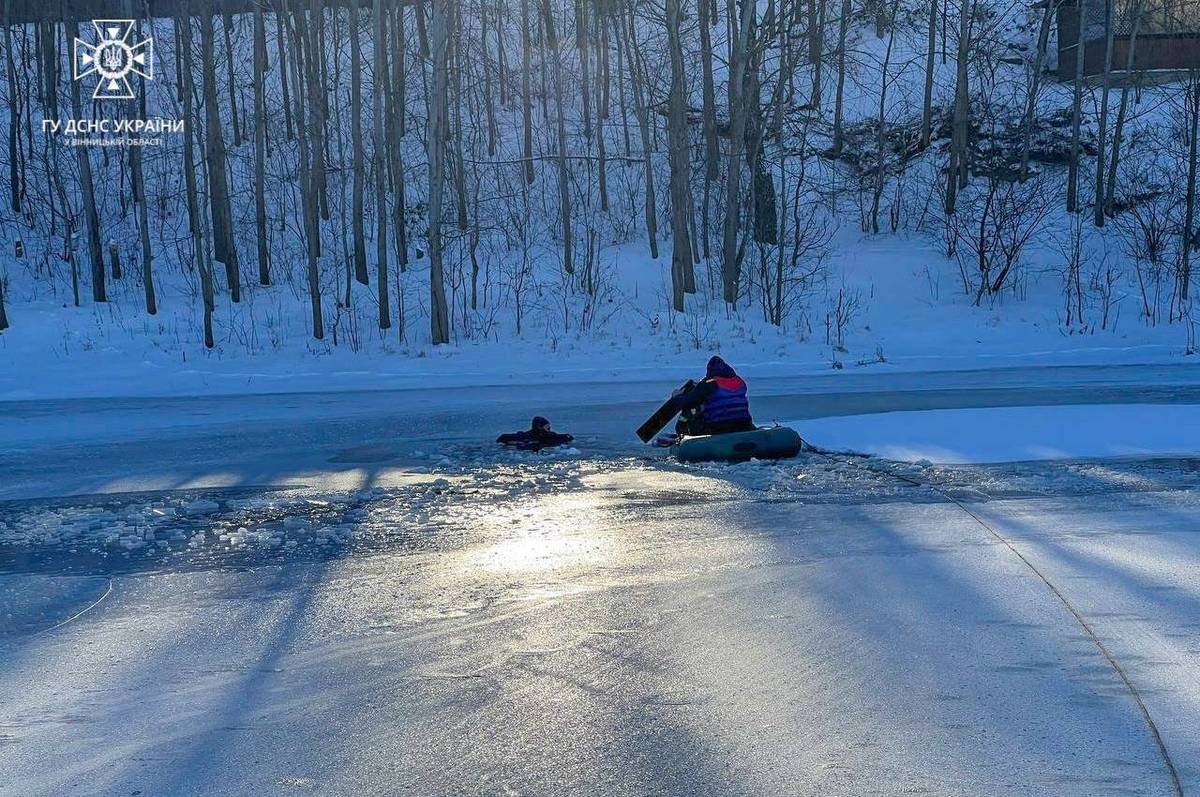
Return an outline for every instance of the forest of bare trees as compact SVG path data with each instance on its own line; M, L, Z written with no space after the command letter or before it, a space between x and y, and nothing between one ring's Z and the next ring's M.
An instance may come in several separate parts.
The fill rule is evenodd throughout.
M754 313L773 326L801 325L840 338L846 293L828 289L824 267L835 228L856 226L866 235L920 234L959 264L962 291L978 304L1022 289L1022 268L1033 259L1061 271L1065 327L1105 328L1114 322L1119 284L1137 292L1127 312L1152 325L1191 319L1200 100L1200 70L1154 77L1136 69L1137 35L1151 0L1108 8L1128 37L1127 63L1116 63L1110 23L1103 73L1085 76L1082 48L1073 48L1074 81L1055 82L1055 19L1077 8L1054 0L1032 5L1004 0L430 0L411 2L284 0L243 13L213 11L203 0L180 0L175 18L151 17L140 0L119 0L137 33L155 39L155 79L135 81L135 100L92 100L88 83L72 79L72 43L91 21L13 22L13 0L5 0L5 241L0 268L0 331L13 322L13 285L78 307L134 294L148 316L182 302L200 313L204 345L218 346L223 310L271 291L305 305L307 334L340 346L373 334L440 343L489 337L502 322L520 334L532 317L558 316L558 328L584 332L613 312L614 257L640 257L660 272L664 314ZM78 146L43 120L180 119L183 125L140 146ZM267 330L224 330L224 335L270 335Z

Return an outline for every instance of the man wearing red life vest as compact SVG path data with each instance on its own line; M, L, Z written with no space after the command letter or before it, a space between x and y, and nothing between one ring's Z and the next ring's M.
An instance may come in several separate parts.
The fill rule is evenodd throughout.
M674 401L682 416L676 427L677 434L690 436L752 431L756 428L749 410L746 382L720 357L715 355L708 360L705 379L674 395Z

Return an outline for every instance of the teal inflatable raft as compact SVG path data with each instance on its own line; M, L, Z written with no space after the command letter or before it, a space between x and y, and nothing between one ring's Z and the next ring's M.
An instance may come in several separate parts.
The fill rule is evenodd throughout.
M704 436L686 437L670 447L670 453L683 462L714 461L740 462L752 459L780 459L794 457L801 451L802 439L796 431L788 427L778 426L760 428L753 431Z

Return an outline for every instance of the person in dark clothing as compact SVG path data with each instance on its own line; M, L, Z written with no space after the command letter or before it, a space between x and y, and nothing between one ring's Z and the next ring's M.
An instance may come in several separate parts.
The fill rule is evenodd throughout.
M720 357L715 355L708 360L705 379L681 391L674 397L681 415L676 427L676 433L681 436L711 435L738 432L752 431L756 428L749 409L746 382Z
M542 416L534 416L529 430L502 434L495 441L500 444L517 448L521 450L538 451L543 449L571 443L574 439L572 435L552 431L550 421Z

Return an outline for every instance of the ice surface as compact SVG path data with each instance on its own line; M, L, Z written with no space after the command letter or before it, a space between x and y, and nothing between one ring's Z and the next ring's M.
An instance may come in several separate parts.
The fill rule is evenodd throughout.
M118 523L169 543L71 558L61 547L9 546L0 585L9 613L0 619L0 687L6 698L0 766L29 793L267 793L300 780L323 792L475 793L483 782L511 792L603 794L965 794L1020 795L1170 794L1170 783L1142 718L1115 674L1050 592L966 514L934 493L848 460L811 457L791 462L692 467L623 458L470 464L401 489L206 493L8 504L5 528L83 541ZM1200 786L1195 607L1200 564L1186 530L1200 523L1193 462L906 466L921 478L976 491L976 509L1023 547L1076 602L1142 690L1189 789ZM170 517L169 510L199 500L218 505L202 517Z
M537 455L494 447L489 435L528 414L493 391L62 405L39 439L25 433L30 406L0 422L7 467L0 523L0 791L59 795L108 794L359 793L682 794L713 795L815 794L1170 795L1172 786L1146 723L1119 678L1066 609L1024 563L946 496L953 496L1009 539L1071 600L1137 685L1189 792L1200 788L1199 557L1193 538L1200 525L1199 458L1173 457L943 464L810 454L785 462L682 465L630 439L639 402L597 404L590 388L574 393L538 392L558 426L577 435L575 447ZM873 384L854 394L756 382L756 415L796 418L808 438L828 410L1017 402L1029 385L980 388L924 376L921 389ZM1092 383L1049 388L1061 375L1038 375L1035 391L1053 401L1078 395L1188 398L1192 388L1121 370Z
M790 422L811 442L821 447L875 454L897 460L949 463L974 463L1053 459L1173 455L1177 456L1200 455L1200 404L1124 404L978 408L879 413Z

